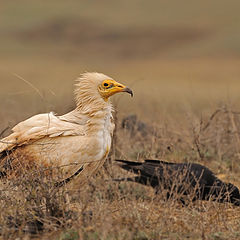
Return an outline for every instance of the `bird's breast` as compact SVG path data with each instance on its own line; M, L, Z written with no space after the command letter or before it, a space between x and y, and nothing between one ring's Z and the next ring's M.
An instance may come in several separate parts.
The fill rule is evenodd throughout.
M98 131L100 132L96 135L98 135L98 140L97 138L98 143L96 147L99 149L99 160L105 159L107 156L111 147L111 136L110 132L105 129L101 130L103 131Z

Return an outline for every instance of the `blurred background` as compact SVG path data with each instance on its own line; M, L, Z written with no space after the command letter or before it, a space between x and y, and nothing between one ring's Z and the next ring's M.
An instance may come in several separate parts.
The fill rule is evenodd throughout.
M239 12L240 2L233 0L192 1L138 0L127 1L93 0L85 1L67 0L37 1L27 0L0 1L0 120L0 129L13 125L17 122L40 112L53 111L61 114L74 108L73 93L74 80L82 73L86 71L97 71L102 72L127 85L134 90L135 97L131 99L127 95L115 96L113 102L118 107L120 116L125 116L134 112L147 121L160 121L162 116L168 115L172 118L182 119L188 111L199 116L210 113L220 105L224 103L231 104L235 109L240 109L240 16Z

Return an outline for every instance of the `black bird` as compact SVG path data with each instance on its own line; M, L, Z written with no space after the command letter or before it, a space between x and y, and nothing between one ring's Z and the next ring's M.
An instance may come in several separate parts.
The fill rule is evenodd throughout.
M157 160L146 160L143 162L134 162L123 160L116 160L119 164L120 167L128 171L131 171L138 175L131 178L114 179L118 181L123 181L123 180L135 182L145 185L149 185L155 189L157 193L166 193L167 199L174 197L178 200L180 200L184 205L186 196L193 201L198 200L210 200L220 202L228 202L240 207L240 192L238 188L232 184L223 182L215 176L213 172L206 167L202 165L194 163L173 163Z

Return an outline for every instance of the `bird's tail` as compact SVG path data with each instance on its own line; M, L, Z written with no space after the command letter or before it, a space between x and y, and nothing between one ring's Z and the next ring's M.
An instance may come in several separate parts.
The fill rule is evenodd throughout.
M142 165L142 163L140 162L136 162L124 160L116 159L115 161L119 163L119 165L123 165L136 166Z
M125 169L123 170L131 171L137 174L141 169L142 163L140 162L135 162L124 160L116 159L118 160L115 160L121 168Z
M164 160L157 160L153 159L155 160L151 159L145 159L144 161L146 162L144 163L156 165L162 164L163 165L175 165L175 163L163 161Z

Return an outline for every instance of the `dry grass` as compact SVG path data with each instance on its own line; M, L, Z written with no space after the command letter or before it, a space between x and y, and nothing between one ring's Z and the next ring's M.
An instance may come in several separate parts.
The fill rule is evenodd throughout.
M49 179L39 170L38 174L30 172L18 179L1 183L0 207L1 215L0 233L3 239L13 239L17 237L27 239L33 237L43 239L158 239L240 239L240 208L234 207L230 204L221 204L213 202L205 202L199 201L184 207L173 198L167 201L163 194L156 196L151 188L132 183L118 183L111 181L112 177L126 176L126 173L112 163L108 164L81 189L70 184L66 186L56 189L49 176ZM123 157L134 160L140 160L146 157L161 158L176 162L188 161L199 162L209 167L223 179L234 183L239 187L239 143L240 117L239 112L233 111L228 105L218 109L203 119L188 119L181 135L177 124L173 121L166 123L167 119L156 125L136 120L141 125L134 125L131 130L122 129L119 118L118 122L112 159L116 157Z

